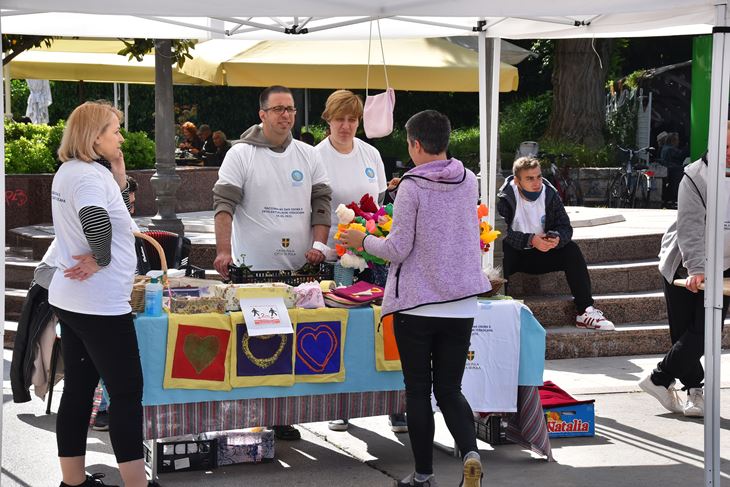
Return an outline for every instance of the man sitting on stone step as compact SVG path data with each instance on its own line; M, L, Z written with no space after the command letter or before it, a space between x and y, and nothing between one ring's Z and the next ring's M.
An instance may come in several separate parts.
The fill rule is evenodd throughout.
M506 221L508 229L503 248L504 255L503 259L504 277L508 279L514 273L542 274L564 270L577 311L576 327L598 330L614 330L614 324L603 316L602 312L594 307L591 291L591 284L585 260L579 247L572 239L573 230L568 216L556 190L548 181L543 180L539 160L532 157L520 157L513 164L513 176L508 177L498 193L497 211Z

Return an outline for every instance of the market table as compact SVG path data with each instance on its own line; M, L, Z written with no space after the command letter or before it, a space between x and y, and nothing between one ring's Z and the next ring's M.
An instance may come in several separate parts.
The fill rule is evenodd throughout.
M284 387L273 386L235 387L228 391L177 389L163 389L168 332L168 316L157 317L139 316L135 321L144 378L144 437L150 439L275 424L294 424L330 420L344 417L353 418L405 412L405 396L401 371L377 371L375 364L374 310L368 307L349 309L344 350L345 381L341 382L299 383ZM510 370L519 371L518 388L508 394L507 407L499 411L518 411L511 423L511 439L551 458L546 428L535 426L535 413L540 407L536 387L541 384L544 361L545 332L526 307L517 301L480 301L480 317L475 322L475 329L479 329L478 324L501 310L516 318L484 328L486 337L496 336L494 327L511 329L514 337L519 336L519 344L515 344L516 353L509 355L514 363ZM491 394L499 394L500 380L492 386L498 389ZM476 349L476 356L485 355Z

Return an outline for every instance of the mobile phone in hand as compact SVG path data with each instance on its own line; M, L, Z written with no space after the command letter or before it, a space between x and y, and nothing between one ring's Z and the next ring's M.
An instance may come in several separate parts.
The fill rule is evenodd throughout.
M559 232L553 230L546 232L546 237L544 238L551 239L555 239L560 237L560 236Z

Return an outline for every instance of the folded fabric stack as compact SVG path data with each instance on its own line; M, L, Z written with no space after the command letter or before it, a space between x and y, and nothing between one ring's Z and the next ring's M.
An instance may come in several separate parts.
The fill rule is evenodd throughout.
M325 304L330 307L348 308L367 305L381 301L385 290L381 287L364 281L360 281L351 286L335 288L324 294Z

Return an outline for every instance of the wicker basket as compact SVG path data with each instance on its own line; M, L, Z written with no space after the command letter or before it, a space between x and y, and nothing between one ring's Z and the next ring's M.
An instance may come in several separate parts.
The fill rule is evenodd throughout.
M508 280L501 278L497 278L495 279L490 279L490 282L492 289L486 293L479 295L482 297L492 297L498 294L502 287Z
M150 278L146 276L136 276L131 295L130 302L133 312L140 313L144 312L145 306L145 286L150 280ZM160 244L153 238L145 234L138 232L134 232L134 236L145 240L151 244L159 254L163 275L163 283L166 281L168 268L164 250Z

